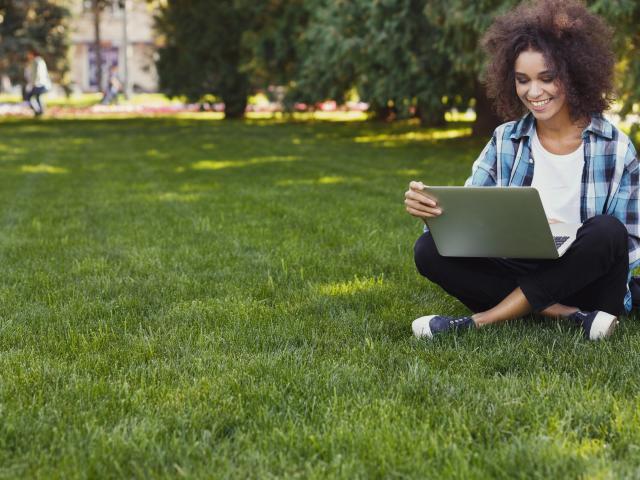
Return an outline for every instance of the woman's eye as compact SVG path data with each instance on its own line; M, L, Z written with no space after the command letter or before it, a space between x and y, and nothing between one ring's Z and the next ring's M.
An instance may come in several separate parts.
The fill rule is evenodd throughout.
M517 82L520 84L525 84L529 81L526 79L519 78L518 80L517 78Z
M553 77L546 77L541 79L544 83L551 83L556 79Z

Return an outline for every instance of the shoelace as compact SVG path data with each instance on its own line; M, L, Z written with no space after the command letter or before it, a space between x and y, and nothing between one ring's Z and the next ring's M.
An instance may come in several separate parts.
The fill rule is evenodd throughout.
M456 320L450 320L450 325L457 325L466 321L467 319L467 317L463 317L465 318L454 319Z

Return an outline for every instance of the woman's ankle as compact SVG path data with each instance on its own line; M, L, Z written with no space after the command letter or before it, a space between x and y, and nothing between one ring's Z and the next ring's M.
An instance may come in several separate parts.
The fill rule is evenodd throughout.
M558 317L565 318L569 317L580 310L579 308L571 306L567 306L562 304L557 303L540 312L543 316L558 318Z

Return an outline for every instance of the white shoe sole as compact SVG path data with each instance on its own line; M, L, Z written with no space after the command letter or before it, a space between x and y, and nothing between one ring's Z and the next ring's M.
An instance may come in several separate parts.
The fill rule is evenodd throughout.
M598 340L606 338L612 335L618 323L616 316L603 312L598 312L592 323L589 333L589 340Z
M418 338L433 338L432 332L430 328L430 320L437 315L431 315L429 316L424 316L417 319L412 322L412 328L414 335Z

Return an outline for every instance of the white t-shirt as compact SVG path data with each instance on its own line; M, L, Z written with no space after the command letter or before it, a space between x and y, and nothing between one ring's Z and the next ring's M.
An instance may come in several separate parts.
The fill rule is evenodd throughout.
M31 64L29 64L25 70L25 79L27 83L27 87L30 89L34 87L43 87L47 90L51 90L51 82L46 64L43 58L37 55L33 60Z
M534 161L534 172L531 186L536 188L540 195L547 218L558 220L565 223L581 223L580 216L580 204L581 182L584 164L584 146L583 142L572 154L558 155L549 152L542 146L536 131L532 140L532 157Z

